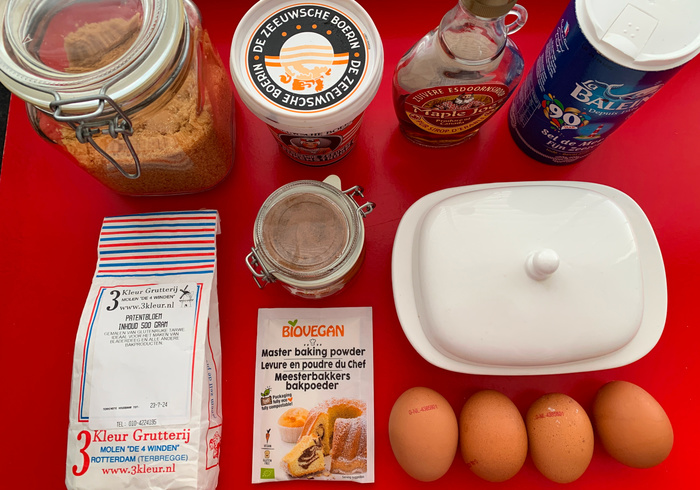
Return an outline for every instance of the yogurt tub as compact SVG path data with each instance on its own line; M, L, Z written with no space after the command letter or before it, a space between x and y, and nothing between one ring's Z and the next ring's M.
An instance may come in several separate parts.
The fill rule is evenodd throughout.
M380 36L371 18L359 4L352 0L334 0L315 3L306 3L287 0L261 0L251 8L241 20L233 36L230 64L233 81L244 104L267 125L283 151L295 161L312 166L328 165L340 160L353 148L364 111L375 96L381 81L383 66L383 50Z

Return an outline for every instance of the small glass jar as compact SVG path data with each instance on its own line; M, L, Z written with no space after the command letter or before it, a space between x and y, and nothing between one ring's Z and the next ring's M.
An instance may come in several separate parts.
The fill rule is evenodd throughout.
M341 192L340 181L336 176L331 176L324 181L303 180L290 183L276 190L264 202L257 216L254 227L254 246L246 261L256 283L262 289L266 283L278 281L294 295L310 298L323 298L338 292L358 271L364 257L364 242L365 234L363 218L374 209L375 204L369 201L361 205L355 200L355 196L363 197L363 190L359 185Z
M232 86L219 55L202 26L198 9L188 0L100 0L88 2L72 0L9 0L3 13L0 49L0 81L13 93L24 100L31 123L41 136L65 150L81 168L116 192L129 195L162 195L198 192L213 187L227 175L233 163L234 139Z

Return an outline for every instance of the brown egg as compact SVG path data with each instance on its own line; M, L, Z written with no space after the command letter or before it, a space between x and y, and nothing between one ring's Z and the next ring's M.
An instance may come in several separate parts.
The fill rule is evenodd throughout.
M657 465L666 459L673 446L673 430L668 416L656 400L647 392L637 385L624 381L613 381L602 386L596 396L593 406L593 418L597 433L606 451L616 460L626 465L637 468L647 468Z
M569 483L579 478L587 468L593 456L594 439L592 425L584 409L572 398L564 394L552 393L543 396L534 402L527 412L526 421L531 457L536 467L546 478L559 483Z
M473 473L487 481L496 482L505 481L516 475L525 462L528 447L526 426L520 413L511 400L499 391L485 390L476 393L467 400L462 409L459 418L460 449L463 459Z
M415 387L404 392L396 401L390 414L388 426L391 446L398 463L412 477L421 481L433 481L444 475L451 465L456 455L458 440L458 427L456 415L449 402L436 391L423 387Z

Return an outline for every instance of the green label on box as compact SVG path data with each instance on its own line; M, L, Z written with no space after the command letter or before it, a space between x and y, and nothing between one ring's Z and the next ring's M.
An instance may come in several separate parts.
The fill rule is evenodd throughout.
M275 475L274 468L261 468L260 478L263 479L274 479Z

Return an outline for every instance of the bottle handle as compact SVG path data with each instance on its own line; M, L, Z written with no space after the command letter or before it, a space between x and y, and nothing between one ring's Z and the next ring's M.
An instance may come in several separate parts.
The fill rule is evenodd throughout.
M514 15L516 18L512 23L506 24L505 28L506 28L507 35L512 35L523 27L526 22L528 18L528 14L526 9L522 5L516 4L506 15L506 17Z

